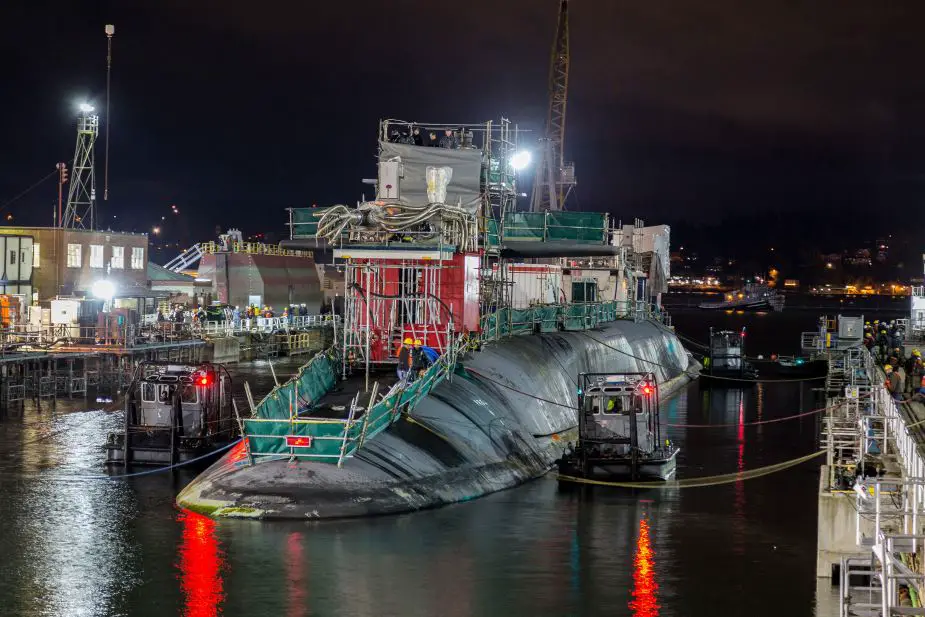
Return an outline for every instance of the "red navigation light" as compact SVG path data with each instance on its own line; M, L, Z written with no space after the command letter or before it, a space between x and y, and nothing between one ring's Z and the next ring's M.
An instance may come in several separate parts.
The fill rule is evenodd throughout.
M312 436L299 436L287 435L286 438L286 446L291 448L294 447L312 447Z
M194 379L196 385L204 387L211 386L214 381L214 375L211 371L202 370L197 373Z
M648 395L652 394L654 390L652 386L647 383L643 385L642 390L643 394Z

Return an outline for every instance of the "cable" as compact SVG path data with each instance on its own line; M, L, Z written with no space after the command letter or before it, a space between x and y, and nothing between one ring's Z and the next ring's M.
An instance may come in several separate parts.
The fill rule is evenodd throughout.
M820 413L830 408L828 407L822 407L797 414L771 419L744 423L722 424L686 424L666 423L665 426L675 428L723 428L751 426L768 424L786 421ZM464 371L474 374L492 383L520 394L540 401L578 411L578 407L561 403L531 394L493 379L476 370L467 367L463 367Z
M114 475L103 474L99 475L69 475L53 476L43 479L58 480L113 480L157 474L188 465L205 459L227 450L242 442L240 438L233 442L198 457L166 467L134 473Z
M27 194L53 176L60 172L56 169L45 176L23 191L0 206L0 211L2 211L19 199Z
M660 489L693 488L731 484L772 474L795 466L813 459L826 453L825 449L794 459L748 471L739 472L728 474L690 478L665 482L614 482L589 479L561 474L557 474L557 480L574 483L627 488L651 488Z
M825 376L806 378L784 379L750 379L709 375L710 379L736 382L757 383L786 383L816 381L827 378ZM600 344L613 350L643 362L668 370L674 370L673 367L668 367L657 362L640 357L615 347L596 338L585 331L580 332ZM701 377L700 373L695 371L683 370L681 372L693 377Z

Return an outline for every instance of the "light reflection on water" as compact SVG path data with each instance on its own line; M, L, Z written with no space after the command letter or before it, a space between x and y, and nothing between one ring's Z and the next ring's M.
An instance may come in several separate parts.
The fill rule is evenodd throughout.
M114 482L48 482L40 474L100 473L106 431L117 428L121 415L99 411L72 411L61 401L54 410L28 408L22 417L0 417L0 549L5 565L0 581L0 614L26 617L263 615L410 615L632 615L636 617L813 615L816 475L810 464L783 475L705 489L629 492L591 489L560 491L551 477L465 504L408 515L356 521L272 523L210 519L174 508L173 497L192 474L158 475ZM757 467L802 455L816 447L815 418L763 426L694 430L681 427L668 429L668 437L681 447L678 475L692 477ZM682 396L666 403L666 415L673 424L730 423L790 415L813 404L793 384L701 392L695 384ZM769 586L787 589L787 594L767 594Z

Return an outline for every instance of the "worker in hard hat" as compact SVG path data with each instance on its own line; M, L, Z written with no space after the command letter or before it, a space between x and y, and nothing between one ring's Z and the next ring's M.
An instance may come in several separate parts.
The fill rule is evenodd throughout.
M398 360L397 375L400 380L404 380L408 374L411 364L411 354L413 342L411 338L405 338L398 351Z
M920 389L923 372L923 363L920 351L917 349L913 349L905 363L906 381L905 393L915 393Z
M425 366L425 359L423 349L423 342L419 339L414 339L414 346L411 352L411 368L410 368L412 380L417 378Z

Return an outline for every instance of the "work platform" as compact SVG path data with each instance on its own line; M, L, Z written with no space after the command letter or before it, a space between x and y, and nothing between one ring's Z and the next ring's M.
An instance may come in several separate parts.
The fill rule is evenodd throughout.
M838 584L838 617L886 617L896 615L925 615L922 594L925 589L925 571L922 564L922 550L925 545L925 404L894 400L884 386L885 375L865 347L831 343L823 353L829 358L829 373L826 384L826 413L822 425L822 444L827 456L820 473L818 521L817 577L830 578Z

